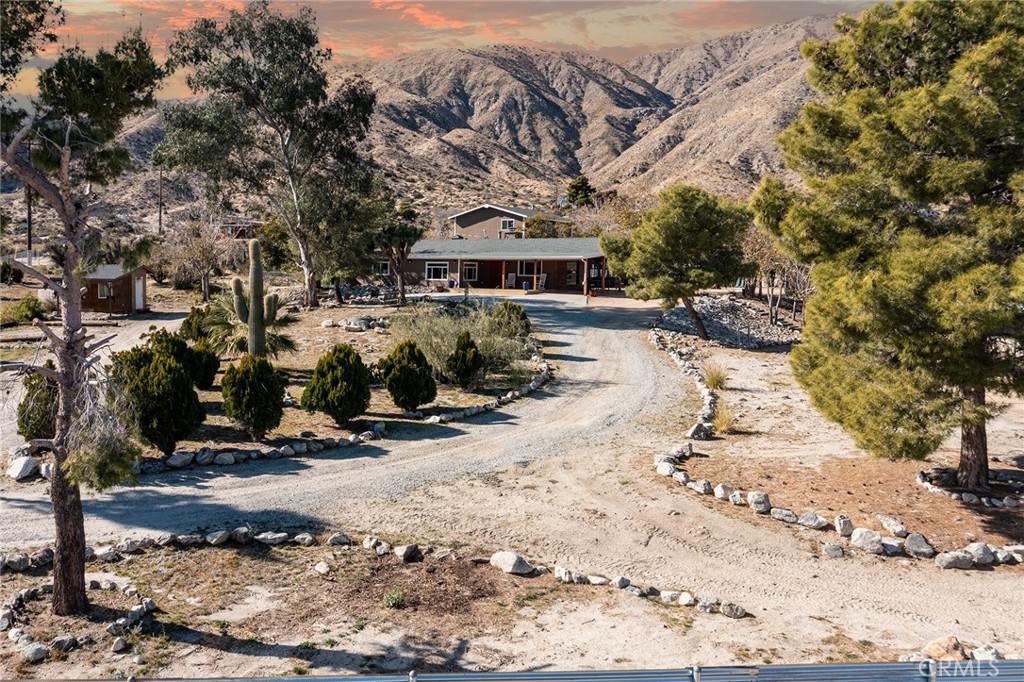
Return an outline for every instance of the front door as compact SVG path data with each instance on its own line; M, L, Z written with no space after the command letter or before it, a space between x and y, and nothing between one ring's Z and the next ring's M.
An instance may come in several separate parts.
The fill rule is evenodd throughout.
M134 306L133 310L137 311L145 309L144 294L144 279L141 275L134 278Z
M579 263L573 262L566 262L566 285L571 286L576 286L578 282L577 269Z

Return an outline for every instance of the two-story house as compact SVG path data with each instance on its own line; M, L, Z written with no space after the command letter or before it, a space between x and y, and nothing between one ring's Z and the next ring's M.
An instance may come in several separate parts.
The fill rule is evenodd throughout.
M483 204L447 217L451 222L451 238L489 239L510 239L523 238L526 219L539 214L546 214L546 211L501 206L489 204ZM554 223L569 223L570 221L561 217L549 215L549 220Z

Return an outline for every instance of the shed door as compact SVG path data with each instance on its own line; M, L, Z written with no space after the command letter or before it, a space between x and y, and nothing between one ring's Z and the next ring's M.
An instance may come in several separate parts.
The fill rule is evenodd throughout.
M144 295L144 279L140 276L134 277L134 310L141 310L145 308Z

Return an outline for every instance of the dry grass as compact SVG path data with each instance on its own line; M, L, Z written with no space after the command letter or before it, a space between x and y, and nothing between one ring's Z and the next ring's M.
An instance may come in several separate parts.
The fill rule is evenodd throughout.
M728 372L726 368L718 362L712 361L707 361L701 366L701 371L704 382L711 390L718 390L726 388L728 383Z
M735 412L729 404L720 400L718 404L713 422L715 433L722 435L736 433L739 429Z

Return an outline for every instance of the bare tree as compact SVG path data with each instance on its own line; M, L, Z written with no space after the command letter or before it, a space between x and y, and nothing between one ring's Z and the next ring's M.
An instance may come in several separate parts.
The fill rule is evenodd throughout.
M167 255L175 268L185 271L189 278L200 281L203 302L210 302L210 278L214 271L230 260L241 260L243 250L240 242L229 237L223 228L219 212L211 212L202 219L173 227L169 232L166 244Z

